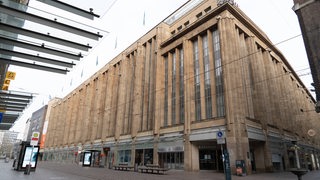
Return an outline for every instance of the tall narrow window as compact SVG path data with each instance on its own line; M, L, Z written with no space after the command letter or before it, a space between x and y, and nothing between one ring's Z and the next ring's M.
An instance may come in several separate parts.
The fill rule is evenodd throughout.
M215 72L216 100L217 113L217 117L220 117L225 116L225 108L224 95L223 78L222 67L220 49L220 41L219 32L217 29L212 32L213 42L214 60L215 68Z
M195 97L195 116L196 120L201 120L201 102L200 85L200 75L199 58L199 53L198 42L199 41L195 40L193 42L193 50L194 68L194 73Z
M168 124L168 57L166 57L168 56L164 57L165 65L165 92L164 107L164 122L163 126L166 127Z
M175 119L176 115L176 54L174 51L172 54L172 96L171 107L172 105L171 109L172 111L171 110L172 125L176 124L176 117Z
M210 69L209 58L208 41L208 37L209 36L206 35L202 36L203 54L204 75L204 79L205 85L204 83L205 93L205 104L206 114L206 118L211 118L212 116L212 105L211 88Z
M180 123L184 123L185 117L184 113L185 109L184 104L184 56L183 54L184 52L182 48L180 50L179 48L180 66L180 76L179 74L180 80L180 85L179 92L180 96L179 96L180 98L179 103L180 109L179 113L180 111Z

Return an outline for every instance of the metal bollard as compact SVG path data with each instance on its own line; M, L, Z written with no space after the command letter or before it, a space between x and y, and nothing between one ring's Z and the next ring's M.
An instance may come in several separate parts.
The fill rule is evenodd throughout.
M26 165L26 168L24 174L26 175L30 175L31 165Z

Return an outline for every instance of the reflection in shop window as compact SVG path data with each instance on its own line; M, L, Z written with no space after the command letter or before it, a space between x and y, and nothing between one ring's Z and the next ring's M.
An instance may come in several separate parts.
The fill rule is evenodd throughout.
M166 152L162 153L159 153L159 163L160 167L162 167L170 169L183 169L184 167L184 153L182 152Z
M130 163L131 161L131 150L121 150L119 151L118 152L118 162L121 163Z

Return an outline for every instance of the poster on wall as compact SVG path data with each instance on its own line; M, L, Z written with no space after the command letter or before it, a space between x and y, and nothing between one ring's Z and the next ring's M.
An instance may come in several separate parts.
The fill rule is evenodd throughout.
M91 164L91 152L85 152L84 155L83 165L88 166L92 165Z
M28 145L25 149L25 151L23 160L22 167L26 167L26 166L30 161L31 167L35 167L36 166L37 158L39 147L35 147L33 148L29 146Z

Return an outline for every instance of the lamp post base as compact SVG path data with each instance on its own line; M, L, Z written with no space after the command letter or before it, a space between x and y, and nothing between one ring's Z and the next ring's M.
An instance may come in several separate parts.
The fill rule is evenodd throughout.
M297 176L298 178L298 180L302 180L302 176L306 174L308 171L307 169L290 169L290 173L291 172Z

